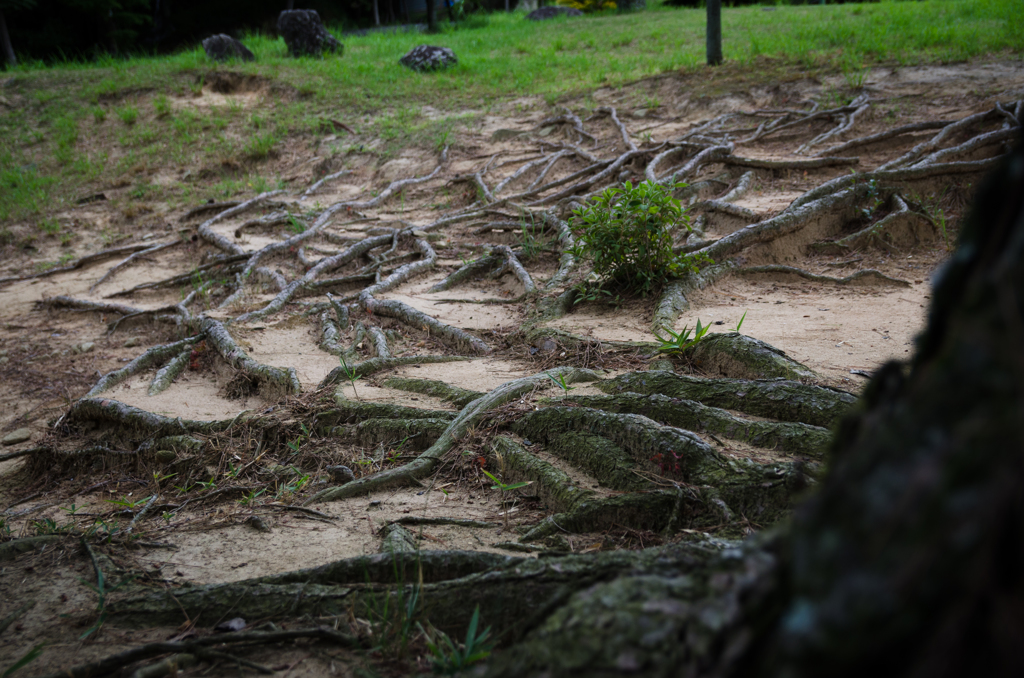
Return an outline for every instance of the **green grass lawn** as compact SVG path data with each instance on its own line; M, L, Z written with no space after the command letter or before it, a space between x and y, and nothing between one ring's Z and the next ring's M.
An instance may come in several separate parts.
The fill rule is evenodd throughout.
M760 6L723 9L724 70L713 71L704 65L704 10L659 7L628 15L609 14L537 23L525 21L522 14L491 14L430 37L408 34L344 37L344 56L297 60L287 57L283 41L252 34L243 39L257 56L257 63L212 64L200 47L171 55L52 65L25 64L2 77L15 79L4 91L22 96L28 106L0 107L0 222L50 211L90 184L160 165L194 166L218 159L239 159L254 163L267 156L285 137L326 133L316 127L324 117L364 121L361 131L382 137L392 149L404 143L444 143L453 128L466 122L461 110L486 111L492 103L515 96L542 95L548 103L602 86L616 86L661 73L676 71L719 73L801 69L846 73L851 84L858 83L866 67L882 63L900 65L962 61L977 57L1019 58L1024 44L1024 23L1019 16L1020 0L929 0L818 6ZM168 97L188 95L201 76L219 69L257 75L291 87L298 96L270 101L259 112L228 106L206 112L185 112L168 105ZM444 73L416 74L397 64L400 56L421 42L452 47L460 65ZM219 198L273 180L254 171L253 177L213 188ZM417 114L425 104L452 113L449 118L424 123ZM136 192L147 199L160 198L159 190L142 183ZM193 197L186 188L170 192L187 199Z

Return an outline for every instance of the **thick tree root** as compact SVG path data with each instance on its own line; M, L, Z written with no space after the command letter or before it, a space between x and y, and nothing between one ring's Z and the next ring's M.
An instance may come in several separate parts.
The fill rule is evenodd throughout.
M284 369L268 366L253 360L234 340L221 322L209 317L204 317L200 326L201 332L227 363L257 384L261 385L261 393L270 399L274 394L282 393L295 395L301 392L301 385L293 367Z
M134 252L124 259L113 266L88 289L91 294L97 287L108 280L121 270L129 266L137 260L165 249L181 245L186 241L180 240L152 245L145 249Z
M157 642L151 643L98 660L42 676L39 678L89 678L111 674L122 668L143 660L167 654L176 654L179 658L194 655L211 659L235 659L229 655L207 649L213 646L236 644L247 645L260 645L306 638L322 640L346 647L358 647L359 643L353 637L326 627L320 627L313 629L284 631L224 633L194 640ZM176 662L167 666L172 675L176 674L180 664ZM253 666L250 661L243 664Z
M794 275L815 282L820 282L840 285L844 285L859 281L873 280L901 287L911 287L911 283L901 279L893 278L873 269L862 270L842 278L814 274L795 267L779 265L766 265L735 269L734 273L738 275L783 274Z
M521 537L520 543L540 542L560 533L574 534L626 528L662 532L669 526L678 502L678 495L681 490L654 490L649 492L628 494L605 498L592 498L579 504L571 510L549 516ZM686 521L680 528L688 528L695 523ZM691 509L690 514L697 513Z
M540 624L556 606L564 604L573 594L626 573L646 580L661 576L677 578L682 570L701 581L700 591L704 591L711 574L723 569L709 567L715 560L714 551L683 544L638 552L613 552L534 559L475 552L429 551L383 553L336 562L317 568L238 582L143 593L109 603L113 624L179 624L182 618L220 618L227 615L258 619L278 619L305 615L346 617L350 612L365 618L389 596L397 599L399 592L392 588L396 582L406 596L422 574L421 613L434 626L453 636L464 636L474 609L479 606L481 623L503 638L512 642ZM724 562L726 572L742 568L743 560Z
M477 337L459 328L442 322L400 301L391 299L379 300L368 295L364 292L360 300L366 310L374 314L389 317L393 317L412 327L420 329L452 346L455 350L465 353L484 355L491 353L491 348Z
M136 433L140 437L182 435L192 433L210 434L227 430L239 423L251 420L246 410L231 419L206 421L198 420L187 420L167 417L130 406L113 399L83 398L74 403L59 421L57 425L88 421L110 422L120 427Z
M148 350L122 368L111 372L102 377L84 397L90 398L119 384L142 371L163 363L172 357L190 353L191 347L200 340L202 336L195 336L174 343L157 346ZM170 376L168 383L173 380L174 376ZM152 396L153 391L151 386L150 392Z
M735 269L736 265L730 262L710 266L703 269L698 273L670 281L666 285L655 309L652 324L652 332L657 335L665 335L667 330L674 330L675 324L681 314L689 309L689 302L686 297L694 292L705 288L722 279Z
M502 263L502 257L494 255L488 255L478 258L465 264L449 275L441 281L432 286L428 291L432 293L445 291L462 282L484 274L497 268Z
M113 248L82 257L65 266L51 268L47 270L24 276L14 276L0 278L0 285L51 276L57 274L76 270L92 263L113 257L136 252L150 248L151 244L134 244L121 247Z
M418 549L417 541L413 534L399 524L392 523L384 526L379 533L382 538L382 542L378 552L387 554L416 552Z
M549 376L564 377L566 383L581 381L593 381L599 378L593 372L571 368L557 368L538 374L507 382L466 406L435 443L415 460L404 466L368 476L342 486L322 491L306 501L305 505L322 501L334 501L389 487L407 485L431 473L440 460L470 428L478 423L491 410L549 381Z
M335 430L339 426L345 424L355 425L362 421L370 419L393 420L430 419L452 421L458 413L441 410L429 410L384 403L368 402L344 399L338 402L336 408L324 411L315 415L312 427L318 434L331 436L343 433L346 429Z
M425 450L435 443L451 424L451 417L433 418L421 418L408 419L372 418L364 419L349 429L347 437L364 447L374 447L378 445L392 446L396 451L408 449L413 450ZM337 434L336 429L333 434Z
M684 400L658 394L644 395L633 393L622 393L617 395L601 396L569 396L558 401L610 412L640 414L663 424L699 432L708 432L770 450L776 450L821 459L825 456L832 433L829 429L796 422L778 422L743 419L723 409L708 406L693 400ZM534 429L531 425L531 414L515 423L514 430L523 435L531 435ZM589 472L610 486L610 482L597 472ZM574 465L581 465L583 461L574 459Z
M366 377L378 372L395 367L407 365L440 363L472 360L472 357L458 356L408 356L384 358L373 358L348 367L348 371L355 377ZM317 390L345 382L348 378L346 370L340 366L333 369L318 386Z
M491 443L491 456L500 472L500 479L507 484L522 481L535 483L530 489L536 492L547 508L561 512L572 510L577 505L595 496L593 490L582 488L563 471L551 464L538 458L508 436L497 436Z
M485 395L485 393L474 391L452 386L444 382L435 380L391 377L382 382L385 387L433 396L450 403L461 409L473 401Z
M747 379L769 379L778 378L794 380L814 380L819 377L813 370L792 359L779 349L752 337L735 332L709 334L686 351L685 356L690 362L705 372L730 378Z
M852 394L836 389L783 380L752 381L728 379L704 379L667 372L650 371L628 373L595 385L607 393L633 392L644 395L656 393L685 400L695 400L704 404L783 421L800 422L816 426L831 427L849 412L856 399Z
M192 351L191 347L184 350L167 362L165 366L158 370L153 379L148 390L148 395L153 396L158 394L169 388L175 379L188 367Z

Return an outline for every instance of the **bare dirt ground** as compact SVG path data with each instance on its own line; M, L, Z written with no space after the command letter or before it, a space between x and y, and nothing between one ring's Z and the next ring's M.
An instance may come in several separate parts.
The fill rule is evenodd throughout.
M836 154L825 151L845 141L915 123L961 120L1023 97L1024 70L1019 63L978 63L950 66L871 70L855 90L845 79L803 79L711 93L688 77L669 75L565 102L584 127L535 98L511 100L452 135L446 161L439 163L437 149L411 149L383 160L373 153L376 141L339 130L312 150L298 141L267 163L289 182L289 191L238 215L206 223L229 205L197 213L153 203L148 213L131 216L113 206L124 187L103 187L103 198L54 216L77 229L72 249L42 240L34 257L6 248L0 276L30 276L35 260L72 260L114 247L167 244L99 281L129 251L53 275L3 282L0 299L0 436L28 428L28 439L0 448L0 455L31 449L37 452L0 462L0 507L9 538L64 534L41 549L0 562L0 618L34 602L4 633L0 666L7 666L42 641L46 650L25 673L43 674L157 639L184 638L223 619L182 616L178 630L162 621L150 629L110 625L80 641L97 616L94 567L77 538L86 534L105 566L136 574L135 583L155 588L240 581L380 552L386 525L404 518L479 520L481 525L409 524L420 549L456 549L529 557L542 548L516 543L520 533L555 512L556 501L527 489L512 506L481 472L505 470L488 451L489 423L463 431L435 473L415 485L374 489L341 500L316 499L337 483L328 466L347 465L359 479L399 466L431 446L436 437L315 429L313 416L338 401L417 408L453 418L463 409L448 397L396 387L395 378L428 379L482 394L557 365L594 369L605 379L654 368L707 377L732 376L710 363L678 359L668 366L653 349L658 298L582 303L540 321L520 277L480 274L441 292L430 288L497 245L508 245L549 298L581 281L585 272L556 289L545 287L560 270L559 232L502 199L525 190L545 165L540 162L498 192L497 185L525 165L563 153L543 181L559 180L627 150L626 142L653 150L640 161L623 163L612 180L640 182L663 142L714 146L699 136L731 133L733 158L802 162L820 155L860 158L856 166L755 168L732 211L706 202L727 196L751 167L712 160L689 169L684 181L703 190L687 198L702 218L704 246L783 213L793 200L829 180L882 166L936 135L937 128L912 132ZM900 193L921 218L842 248L833 243L899 210L870 193L835 225L748 249L732 259L739 267L786 266L837 279L868 269L879 273L841 285L773 269L730 275L686 292L686 304L668 324L677 331L710 321L713 333L729 333L745 315L740 332L780 349L815 373L802 381L857 393L864 377L886 361L906 358L923 321L933 273L947 256L978 172L908 180ZM96 395L172 419L216 421L282 416L271 438L254 425L198 438L222 451L188 466L178 465L185 452L125 465L110 456L126 447L71 462L52 450L86 449L109 424L99 418L68 429L61 417L106 374L123 368L150 347L187 338L200 314L222 323L261 309L281 292L270 282L275 272L288 282L366 238L394 233L395 243L330 275L351 277L289 298L284 309L227 326L236 345L261 365L294 370L301 390L258 388L216 353L210 339L177 349L188 363L166 391L148 395L157 363ZM385 651L367 655L300 644L246 655L288 676L402 674L413 667ZM415 362L414 356L467 354L457 343L404 317L389 317L359 295L363 289L427 255L398 243L399 233L433 248L433 266L374 292L375 301L397 301L481 340L488 350L461 362ZM339 356L322 348L328 290L350 308L351 326L339 326L341 354L360 364L378 355L369 327L380 327L391 355L411 360L350 382L338 377ZM346 202L315 235L257 262L268 270L243 280L227 265L194 271L236 251L249 254L298 234L293 222L272 215L284 208L310 229L325 207ZM648 546L681 536L636 526L567 533L553 549L559 553ZM810 460L804 456L694 432L727 457L769 463ZM175 106L261 105L260 90L248 87L173 101ZM617 492L544 448L535 454L601 499ZM848 109L755 138L760 122L780 119L783 110L807 112ZM562 392L551 382L511 401L519 414ZM835 127L867 100L849 129L796 155L794 150ZM973 162L1001 152L999 144L969 148L951 160ZM403 186L386 200L370 204L391 182L427 176L431 179ZM183 274L182 283L115 296L124 290ZM683 152L655 170L659 179L694 156ZM153 181L178 181L191 168L168 168ZM126 319L110 303L158 313ZM593 384L578 383L572 397L604 395ZM50 301L59 297L98 304L92 311ZM572 204L552 200L546 207L565 219ZM318 179L345 170L308 196L302 193ZM472 218L442 222L460 210ZM600 107L614 107L619 126ZM49 454L48 468L31 460ZM971 137L951 137L947 147Z

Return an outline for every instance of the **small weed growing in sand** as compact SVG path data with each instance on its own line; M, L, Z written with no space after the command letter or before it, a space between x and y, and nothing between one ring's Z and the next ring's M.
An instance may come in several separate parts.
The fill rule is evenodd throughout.
M577 239L570 251L576 257L591 262L595 273L613 286L645 296L661 286L666 280L697 269L697 262L693 257L673 252L672 229L680 224L690 231L690 223L679 201L672 197L672 191L683 186L664 186L651 182L644 182L635 186L627 182L620 187L609 188L596 197L591 205L575 210L570 225Z
M152 475L154 483L158 488L163 481L168 480L176 476L178 473L168 474L163 474L158 471L154 471Z
M415 620L418 611L423 580L421 568L419 572L419 582L407 588L404 582L404 567L400 568L397 558L393 556L393 575L397 585L394 596L389 592L385 592L381 601L371 594L370 599L370 611L377 621L374 633L378 638L376 650L400 659L405 657L413 629L419 624Z
M427 639L426 644L431 655L431 663L434 674L449 675L459 673L468 667L489 657L496 643L490 639L490 627L478 633L479 619L479 606L476 606L468 627L465 643L459 644L453 642L448 635L436 629L428 630L418 624L421 631Z
M290 215L288 218L288 230L295 234L303 233L306 229L306 225L301 221Z
M137 508L141 506L151 499L150 495L141 499L133 501L126 496L122 496L120 499L108 500L104 501L126 508L131 509Z
M106 118L106 111L102 107L96 106L91 109L95 124L99 124L104 122Z
M745 310L739 321L737 325L733 330L733 331L738 333L740 330L745 319L747 312Z
M559 374L557 379L549 373L547 371L546 374L551 381L552 381L558 386L563 389L565 395L567 396L569 391L575 390L575 387L571 387L566 383L564 374Z
M532 484L533 481L523 481L507 484L498 479L497 477L482 468L481 470L486 476L495 483L491 489L497 489L501 492L502 502L504 504L504 497L506 493L526 486ZM504 529L508 528L508 510L506 509L504 513Z
M2 675L5 678L12 675L17 671L33 661L41 655L45 647L46 643L39 643L32 648L24 655L4 671Z
M256 499L266 491L266 488L262 488L258 490L254 489L237 501L244 506L251 506L255 503Z
M97 577L97 583L94 585L81 578L80 581L95 592L98 597L97 611L98 615L96 623L88 629L80 636L79 640L83 640L90 635L99 631L105 622L108 614L107 605L107 596L135 579L135 575L129 576L123 579L113 587L108 589L106 585L106 580L102 571L94 556L93 562ZM88 549L92 556L92 550ZM83 538L83 544L86 542Z
M546 249L547 243L541 240L539 236L543 233L543 227L532 224L527 224L524 219L522 222L519 256L524 260L530 260Z
M671 336L667 339L655 332L654 334L660 344L657 350L661 352L672 354L681 354L695 345L705 337L710 328L710 323L703 326L698 318L695 330L691 330L689 327L685 327L681 332L676 333L669 329L664 330Z
M360 399L356 390L355 383L360 377L355 371L350 368L343 357L339 357L341 368L346 378L352 386L354 395L357 400Z

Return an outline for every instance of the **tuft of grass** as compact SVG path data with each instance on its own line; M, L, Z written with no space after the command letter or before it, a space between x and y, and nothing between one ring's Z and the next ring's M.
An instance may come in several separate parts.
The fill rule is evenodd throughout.
M168 98L164 95L159 95L154 98L153 103L154 111L156 112L157 118L164 118L171 114L171 107Z
M267 158L272 152L279 140L273 133L255 135L245 144L244 153L247 158L255 160L261 160Z
M138 108L132 105L125 105L114 110L119 119L126 125L134 125L137 121L139 116L139 112Z

